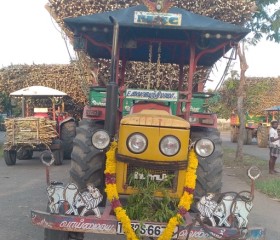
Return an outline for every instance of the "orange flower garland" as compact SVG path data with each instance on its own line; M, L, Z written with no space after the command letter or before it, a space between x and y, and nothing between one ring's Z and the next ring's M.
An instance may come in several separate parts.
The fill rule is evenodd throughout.
M105 180L106 186L105 190L107 194L107 197L111 203L113 209L116 215L117 220L121 222L123 226L124 231L126 235L128 240L139 240L131 226L131 221L126 212L122 207L121 203L120 203L116 185L116 163L115 152L118 144L114 141L111 145L110 150L106 153L107 161L106 159ZM198 160L196 155L193 149L189 153L189 159L188 166L186 172L186 178L185 183L184 192L179 202L178 208L179 208L178 212L175 217L170 218L166 227L164 231L158 239L159 240L164 240L171 239L175 228L183 221L183 217L190 208L193 201L193 195L196 183L196 179L197 177L196 172L198 164Z

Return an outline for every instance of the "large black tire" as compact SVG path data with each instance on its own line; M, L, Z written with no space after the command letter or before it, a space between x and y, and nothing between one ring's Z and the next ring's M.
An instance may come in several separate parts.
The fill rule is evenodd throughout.
M104 195L105 181L104 175L105 165L105 161L106 157L105 152L97 149L93 146L91 141L92 133L97 129L103 128L103 125L93 121L87 120L82 120L76 130L76 136L73 141L74 145L71 157L71 165L70 176L72 181L77 184L80 190L81 191L85 190L87 183L92 183L96 187L97 187L103 196L103 199L106 199Z
M74 121L70 121L65 123L64 123L61 128L61 138L63 146L64 154L64 159L71 159L71 155L73 148L73 141L75 137L76 133L76 124Z
M17 152L17 159L22 160L24 160L31 159L33 155L33 150L29 148L22 148L18 151Z
M262 148L267 148L268 144L268 128L265 126L260 126L257 131L257 142L259 147Z
M16 164L16 158L17 154L16 150L4 150L4 158L6 165L11 166Z
M247 145L251 145L252 144L253 134L253 129L246 129L247 135L247 140L245 144Z
M240 129L238 126L232 126L231 129L231 142L236 143L237 143L239 137ZM248 133L247 129L245 129L243 137L243 144L249 144L248 141Z
M53 230L45 228L44 231L44 240L70 240L69 236L69 232L68 232ZM49 207L47 207L47 212L51 212L49 210Z
M44 240L70 240L69 235L69 233L67 232L54 230L48 229L44 229Z
M55 139L54 144L60 144L61 146L61 148L59 149L54 149L52 152L53 155L55 160L54 161L54 165L62 165L63 163L64 157L64 153L63 149L62 142L61 140L56 140Z
M244 145L248 145L248 132L246 128L244 130L243 139L243 143Z
M238 128L237 126L232 126L231 129L231 142L236 143L237 142Z
M201 138L206 138L210 139L214 142L215 146L215 150L214 150L213 154L206 158L198 157L199 161L197 172L197 178L195 192L194 194L195 202L203 196L209 193L221 193L222 183L223 159L222 161L223 152L221 144L222 144L219 131L216 129L207 128L199 127L191 127L191 141L195 141Z

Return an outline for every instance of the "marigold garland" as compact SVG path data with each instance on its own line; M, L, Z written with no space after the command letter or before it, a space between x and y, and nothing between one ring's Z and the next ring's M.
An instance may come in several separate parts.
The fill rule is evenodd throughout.
M116 183L116 163L115 152L118 144L114 141L111 145L110 150L106 154L107 160L106 158L105 181L106 185L105 192L107 193L107 197L111 203L113 209L116 215L117 220L121 222L123 226L123 229L126 235L127 239L132 240L139 240L131 226L131 220L127 215L125 210L123 209L119 200ZM186 172L186 176L185 183L184 192L180 199L178 206L178 212L175 217L170 218L166 227L164 231L158 239L159 240L164 240L171 239L175 228L183 221L183 217L190 208L193 201L193 195L196 183L196 179L197 177L196 172L198 164L198 160L196 155L193 149L189 153L189 159L188 166Z

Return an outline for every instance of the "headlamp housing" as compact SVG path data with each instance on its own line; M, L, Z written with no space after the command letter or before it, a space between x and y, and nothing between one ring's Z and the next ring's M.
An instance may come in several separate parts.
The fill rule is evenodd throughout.
M215 146L213 142L213 141L209 140L211 139L204 138L197 140L194 146L195 151L199 156L203 157L207 157L211 155L214 151L215 150Z
M100 129L96 131L95 131L92 136L92 143L94 147L100 150L102 150L108 147L110 143L110 137L106 130Z

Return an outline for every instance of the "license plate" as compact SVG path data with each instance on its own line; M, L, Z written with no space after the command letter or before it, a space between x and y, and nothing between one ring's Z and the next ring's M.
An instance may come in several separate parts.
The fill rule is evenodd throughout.
M158 237L162 234L166 227L166 225L154 224L144 223L132 222L131 225L136 234L138 234L142 236L153 237ZM118 221L117 228L117 234L124 234L122 226L123 225L119 222ZM177 238L178 228L177 226L174 231L174 236L173 234L172 239L175 238Z

